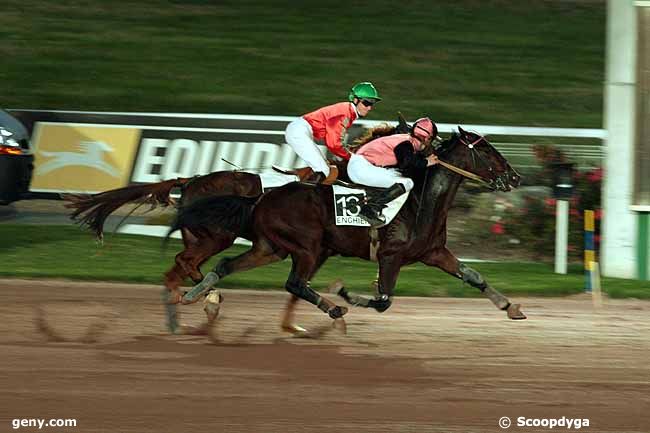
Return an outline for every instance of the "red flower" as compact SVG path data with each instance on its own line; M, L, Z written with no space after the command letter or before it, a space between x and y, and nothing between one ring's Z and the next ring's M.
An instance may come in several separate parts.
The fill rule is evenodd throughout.
M586 177L591 182L598 182L602 180L603 174L603 170L602 168L598 168L589 172Z
M602 209L596 209L594 213L594 216L595 220L601 220L602 216Z
M545 202L548 206L555 206L556 204L556 200L552 198L547 198L546 197Z
M501 235L505 232L503 224L496 222L491 227L491 232L494 234Z

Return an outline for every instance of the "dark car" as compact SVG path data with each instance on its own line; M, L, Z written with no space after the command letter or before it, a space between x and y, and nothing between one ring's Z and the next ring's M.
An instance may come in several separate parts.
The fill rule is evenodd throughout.
M34 157L31 150L29 133L22 123L7 112L0 109L0 205L7 204L25 197L28 193L32 174Z

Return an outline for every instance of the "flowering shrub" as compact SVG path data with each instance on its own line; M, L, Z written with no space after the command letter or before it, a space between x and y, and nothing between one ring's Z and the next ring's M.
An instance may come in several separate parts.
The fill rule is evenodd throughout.
M540 259L553 257L555 245L555 221L556 201L548 194L538 194L525 194L520 205L509 208L501 219L499 231L502 235L517 239L523 247L529 249ZM595 247L597 252L600 239L600 221L602 213L600 204L603 173L602 168L595 168L588 171L582 172L576 171L574 178L574 195L569 202L569 257L575 260L581 260L584 252L584 210L595 210ZM559 162L566 162L566 157L561 151L551 146L539 146L534 147L536 156L542 165L541 175L535 179L537 184L548 187L546 191L551 191L553 179L552 164ZM493 226L492 233L497 234Z

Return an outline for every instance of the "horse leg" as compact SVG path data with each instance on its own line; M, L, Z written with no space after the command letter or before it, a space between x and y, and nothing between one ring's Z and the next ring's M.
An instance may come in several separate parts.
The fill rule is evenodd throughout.
M199 268L209 258L223 251L233 245L236 236L230 233L223 232L219 232L215 234L210 232L209 236L195 236L192 234L187 234L186 250L176 256L176 263L180 265L191 279L196 283L200 282L204 277Z
M277 251L268 243L264 241L259 241L254 243L251 249L233 258L225 258L220 261L213 270L207 273L201 282L196 285L182 297L181 303L186 304L190 304L196 302L201 295L205 294L221 279L230 274L247 270L262 266L279 261L285 258L287 254L281 251Z
M182 299L182 295L178 289L188 276L195 281L201 281L203 277L198 267L212 256L224 250L233 244L235 237L225 233L221 236L197 237L188 232L183 232L183 240L186 248L175 257L175 264L165 275L165 288L162 295L163 303L165 307L167 327L173 334L179 331L179 316L176 306ZM208 316L213 322L218 313L218 309L210 304ZM197 334L202 332L206 325L198 328L186 327L186 332ZM219 296L219 303L223 300Z
M285 331L296 334L303 335L307 335L307 330L300 326L294 323L294 312L296 305L300 298L293 294L292 294L286 306L281 324L281 328ZM319 257L311 276L310 275L310 281L320 268L331 254L329 251L323 251Z
M288 332L301 335L303 334L307 334L308 331L304 328L294 323L295 316L294 312L297 302L301 299L297 296L292 294L289 299L285 308L281 325L281 329Z
M520 304L513 304L502 294L488 284L483 278L480 273L468 266L462 263L446 248L436 250L422 260L424 264L437 267L451 275L456 277L478 289L491 300L496 307L506 312L509 319L518 320L526 319L526 317L520 310Z
M174 265L169 271L165 273L164 287L161 294L161 299L165 309L166 325L169 331L173 334L179 331L179 316L176 305L181 301L181 295L178 289L186 276L180 266Z
M366 308L373 308L380 313L385 311L392 305L393 293L402 263L399 257L395 256L382 256L379 261L379 272L377 288L377 293L374 299L347 291L345 287L341 286L336 293L353 306L358 306Z
M182 296L178 289L183 283L186 277L192 273L191 269L186 263L186 257L191 255L192 248L198 245L197 238L186 228L181 230L184 247L183 251L175 256L175 263L173 267L165 273L164 283L165 287L161 294L161 299L165 309L166 323L167 327L171 333L177 333L180 327L179 322L179 315L176 305L181 302Z
M311 252L303 250L299 250L292 253L293 267L285 286L290 293L315 305L322 311L326 313L333 319L341 319L349 310L345 307L338 306L328 299L323 297L313 290L308 284L309 278L313 275L316 264L316 260Z
M183 233L184 250L175 256L175 264L170 270L165 273L164 283L165 287L161 294L161 299L165 309L166 325L169 331L173 334L177 333L180 327L179 322L180 317L176 305L181 302L182 296L178 289L188 275L188 271L181 258L190 250L192 243L187 238L185 233Z
M189 274L186 266L182 266L178 261L175 264L170 270L165 273L164 285L165 285L161 294L161 299L165 309L166 323L167 327L171 333L177 333L182 327L179 325L180 315L177 309L177 304L181 302L182 298L182 293L178 290ZM191 256L191 250L185 250L176 257L178 258L181 254L185 257Z

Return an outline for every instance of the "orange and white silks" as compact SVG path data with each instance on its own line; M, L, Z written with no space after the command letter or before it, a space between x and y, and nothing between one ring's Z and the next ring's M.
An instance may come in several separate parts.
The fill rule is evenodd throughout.
M343 142L348 129L357 118L357 114L353 104L349 102L341 102L321 108L305 115L302 117L312 126L313 137L318 140L324 140L326 146L331 153L340 157L346 160L350 159L350 154L343 146Z
M288 145L316 172L320 172L329 177L329 164L314 140L323 140L330 152L346 160L350 158L349 152L342 145L348 128L358 116L354 107L350 102L342 102L321 108L291 122L286 128L285 137Z

